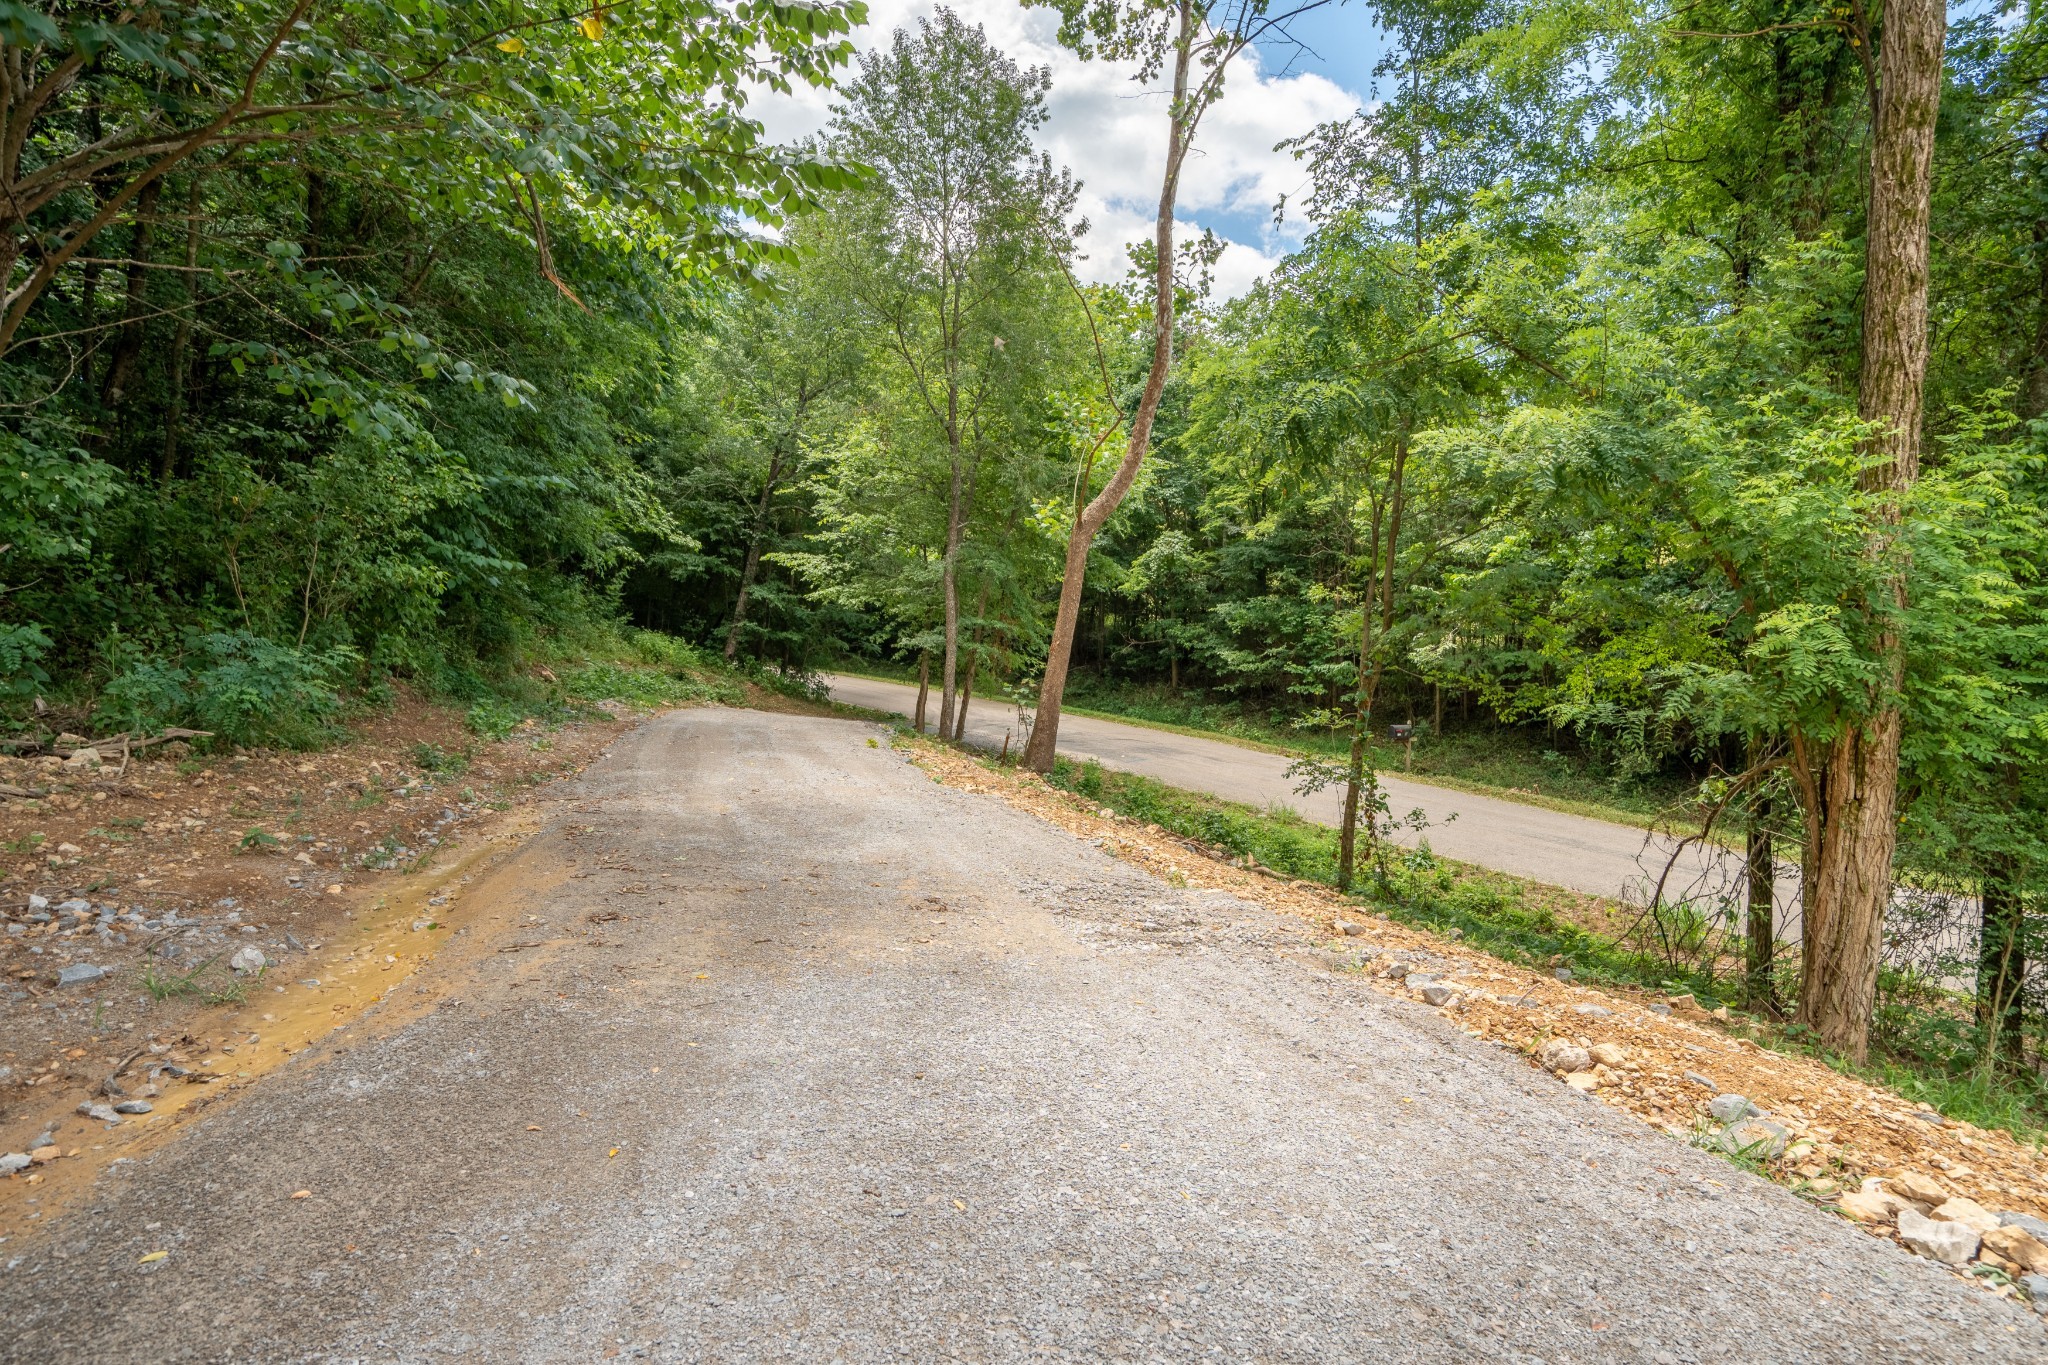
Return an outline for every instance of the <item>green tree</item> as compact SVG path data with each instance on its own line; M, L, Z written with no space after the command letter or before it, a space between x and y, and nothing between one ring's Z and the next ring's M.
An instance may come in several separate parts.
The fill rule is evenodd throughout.
M876 171L873 186L838 199L822 252L828 268L868 315L876 346L896 370L890 386L922 411L944 452L944 530L938 557L942 606L940 732L954 734L962 623L960 583L963 548L991 458L1018 444L1003 439L1021 395L1042 387L1048 355L1041 338L1060 326L1061 282L1077 228L1069 222L1077 191L1071 177L1031 150L1030 136L1046 119L1047 72L1017 66L950 10L941 9L913 33L899 29L889 50L865 57L833 124L831 146Z

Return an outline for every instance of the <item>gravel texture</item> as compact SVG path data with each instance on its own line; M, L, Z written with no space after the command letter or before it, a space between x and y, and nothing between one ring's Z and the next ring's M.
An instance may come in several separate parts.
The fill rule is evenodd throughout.
M1394 772L1382 772L1378 779L1393 812L1424 811L1429 845L1441 856L1596 896L1617 898L1652 881L1673 849L1669 841L1636 825L1624 825L1416 780ZM1292 757L1200 736L1072 714L1060 719L1059 754L1078 762L1093 758L1110 768L1155 778L1170 785L1260 807L1281 805L1331 827L1341 822L1342 786L1304 798L1288 773ZM837 674L825 677L835 701L908 716L914 709L916 687ZM1013 751L1021 745L1014 708L985 699L970 704L966 741L992 751L1001 747L1008 732ZM1681 886L1702 878L1719 885L1741 870L1741 860L1713 846L1694 843L1681 851L1672 885ZM1797 931L1789 916L1798 903L1796 867L1780 868L1778 896L1786 933ZM1421 835L1405 830L1395 837L1412 845ZM936 725L937 701L934 693L927 722Z
M886 1360L2041 1360L2048 1347L2035 1316L1577 1094L1420 1006L1386 998L1281 954L1278 916L1223 893L1176 890L997 800L935 786L869 725L744 711L669 714L629 735L581 781L579 806L447 910L473 947L422 974L439 1007L334 1039L105 1182L94 1200L0 1251L0 1359L11 1360Z

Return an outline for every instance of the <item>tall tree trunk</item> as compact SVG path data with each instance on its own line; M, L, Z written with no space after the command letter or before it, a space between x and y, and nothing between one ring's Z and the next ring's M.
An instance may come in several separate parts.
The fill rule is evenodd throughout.
M1376 498L1373 502L1369 541L1370 567L1360 600L1360 628L1358 648L1357 683L1343 807L1339 830L1338 888L1349 893L1355 878L1358 826L1363 794L1368 789L1367 772L1372 713L1380 672L1374 646L1375 608L1386 604L1380 586L1382 567L1380 552L1384 502ZM1368 847L1376 840L1377 830L1368 828Z
M1946 11L1940 0L1890 0L1884 11L1872 145L1859 413L1880 426L1866 445L1862 485L1881 496L1881 511L1869 537L1873 556L1893 556L1901 497L1917 477L1928 348L1929 224L1933 141L1942 85ZM1867 1054L1896 838L1901 716L1897 695L1905 667L1896 626L1885 621L1877 632L1876 648L1883 667L1869 714L1838 738L1830 753L1813 910L1805 931L1810 940L1797 1017L1827 1045L1861 1063ZM1906 607L1904 573L1895 571L1881 589L1890 600L1870 607L1872 618L1890 617Z
M913 723L917 733L921 734L925 733L928 695L929 689L929 669L930 659L929 650L920 652L919 663L919 683Z
M146 303L147 268L162 185L161 179L155 179L142 188L136 202L136 218L130 246L123 322L115 343L103 385L103 401L110 409L121 404L142 350L145 328L142 316Z
M782 451L778 448L772 456L753 521L732 617L724 644L723 657L728 662L734 660L747 609L751 588L757 576L761 555L767 532L773 496L778 484L783 462Z
M1155 263L1153 313L1154 344L1146 382L1132 418L1126 452L1108 483L1079 513L1067 544L1059 599L1033 727L1023 755L1023 766L1040 773L1051 772L1056 750L1060 711L1078 621L1088 553L1097 534L1125 497L1142 464L1172 360L1175 303L1173 230L1178 181L1199 112L1189 104L1189 83L1198 28L1193 0L1179 0L1179 32L1173 47L1173 102L1169 113L1167 154L1154 230Z
M1369 543L1374 566L1361 599L1361 631L1359 665L1359 689L1347 778L1344 811L1340 827L1339 888L1348 892L1355 874L1358 821L1363 794L1377 791L1377 780L1367 772L1373 708L1384 667L1374 648L1373 613L1377 601L1382 642L1393 625L1395 576L1399 537L1405 504L1405 463L1408 451L1406 418L1396 437L1385 497L1374 501ZM1366 830L1368 848L1376 850L1380 832L1370 821ZM1380 548L1383 510L1386 524L1384 557Z
M958 707L950 735L955 744L964 742L967 708L973 692L984 633L982 622L986 614L991 585L985 578L980 589L974 614L975 622Z
M1747 834L1745 875L1747 910L1746 941L1746 1001L1753 1008L1774 1008L1773 972L1776 938L1775 911L1775 855L1771 820L1775 811L1768 792L1758 797L1750 810Z
M170 403L165 423L164 443L159 456L157 475L159 483L168 483L176 474L180 428L183 419L191 336L199 297L199 284L196 270L199 242L199 224L202 199L203 177L195 166L187 191L185 248L184 259L187 301L176 328L170 358Z
M2024 938L2025 904L2019 889L2017 860L2007 852L1985 857L1981 879L1982 913L1976 984L1976 1019L1984 1035L1984 1055L2009 1066L2020 1062L2023 1047L2025 1016L2024 990L2027 966Z
M956 442L952 455L945 554L942 561L943 629L941 693L939 732L942 738L952 734L956 696L955 692L958 664L959 603L958 596L958 564L964 521L962 509L963 475L961 456Z
M1364 723L1355 723L1350 748L1344 802L1341 815L1337 884L1340 891L1348 893L1354 884L1359 810L1364 782L1366 731Z

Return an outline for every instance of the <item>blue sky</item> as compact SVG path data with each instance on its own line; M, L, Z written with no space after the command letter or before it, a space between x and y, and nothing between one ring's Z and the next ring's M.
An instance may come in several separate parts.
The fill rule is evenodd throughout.
M1362 5L1331 6L1307 16L1299 26L1309 51L1268 50L1234 68L1224 100L1207 115L1185 176L1177 221L1184 234L1212 229L1233 244L1217 267L1218 288L1227 295L1239 294L1298 242L1294 229L1276 235L1270 215L1279 195L1297 196L1307 187L1304 170L1274 144L1309 131L1320 122L1348 117L1366 97L1380 44ZM1054 41L1055 15L1046 9L1025 9L1015 0L953 0L956 12L983 25L994 43L1020 62L1051 68L1050 118L1038 143L1084 182L1081 209L1092 224L1080 270L1089 279L1114 280L1126 272L1125 243L1150 236L1164 149L1163 95L1135 87L1127 69L1077 59ZM776 139L803 136L825 125L832 96L806 90L789 97L764 96L749 107ZM870 0L870 23L855 39L865 49L887 43L891 31L933 11L933 0Z

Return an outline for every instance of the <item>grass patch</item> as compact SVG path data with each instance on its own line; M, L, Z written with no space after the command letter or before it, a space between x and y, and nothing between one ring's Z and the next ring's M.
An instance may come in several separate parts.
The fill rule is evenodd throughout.
M1576 975L1623 984L1696 991L1711 1005L1711 983L1703 979L1672 979L1669 968L1575 922L1573 914L1584 915L1591 898L1436 858L1425 846L1414 850L1389 846L1384 875L1368 866L1358 901L1404 923L1457 937L1503 960L1541 967L1569 966ZM1050 782L1109 809L1294 878L1335 886L1338 832L1286 810L1266 810L1168 786L1155 780L1061 759Z
M218 958L208 958L188 972L166 971L156 960L146 961L142 977L142 984L146 992L153 1000L161 1002L185 996L202 994L204 988L199 983L199 978Z
M1444 734L1419 737L1410 756L1403 747L1377 737L1372 743L1372 763L1381 771L1626 823L1638 823L1690 804L1694 785L1692 778L1672 773L1629 778L1587 754L1557 751L1532 732L1512 727L1448 724ZM1066 707L1076 713L1149 724L1192 734L1224 738L1282 752L1333 755L1348 753L1348 736L1320 730L1296 729L1286 717L1249 710L1236 701L1162 690L1101 687L1084 678L1069 686Z
M411 757L414 764L424 772L451 775L459 775L469 770L473 755L467 746L460 750L452 751L428 742L419 742L413 746Z
M1437 858L1424 847L1388 849L1384 875L1368 866L1354 903L1407 925L1454 938L1504 961L1539 969L1570 968L1577 979L1661 993L1691 993L1703 1009L1738 1004L1739 980L1711 963L1694 970L1677 967L1664 955L1587 926L1602 911L1596 898ZM1733 1012L1734 1028L1754 1041L1779 1052L1810 1056L1945 1115L2037 1144L2048 1141L2048 1085L2030 1076L1982 1066L1967 1001L1951 992L1913 991L1893 982L1885 993L1869 1065L1859 1067L1820 1049L1797 1028L1760 1015ZM1049 782L1108 810L1293 878L1334 886L1338 833L1285 810L1264 810L1169 786L1152 779L1060 759Z

